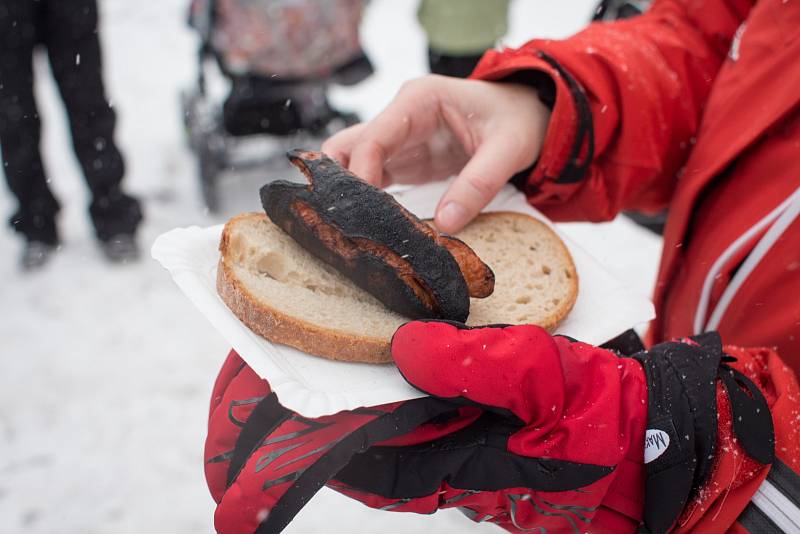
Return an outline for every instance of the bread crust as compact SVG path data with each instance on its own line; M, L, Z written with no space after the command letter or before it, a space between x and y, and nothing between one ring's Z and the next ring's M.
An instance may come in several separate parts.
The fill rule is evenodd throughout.
M271 341L291 346L304 352L334 360L369 363L387 363L392 362L389 339L373 338L337 332L286 314L280 310L256 299L238 278L226 260L230 245L231 230L238 220L250 218L261 220L266 219L265 215L257 213L245 213L232 218L224 227L219 247L221 255L217 271L216 286L218 294L233 313L252 331Z

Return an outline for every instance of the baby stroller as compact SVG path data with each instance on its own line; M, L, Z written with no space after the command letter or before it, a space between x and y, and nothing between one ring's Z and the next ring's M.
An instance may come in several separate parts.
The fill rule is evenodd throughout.
M374 71L359 42L358 31L365 0L192 0L189 23L201 36L197 85L181 95L184 120L190 147L197 157L203 198L210 212L219 210L219 181L223 172L285 165L285 151L298 146L313 147L335 132L358 121L356 114L339 112L329 104L326 94L330 84L353 85L367 78ZM208 68L214 66L230 86L224 99L212 94Z

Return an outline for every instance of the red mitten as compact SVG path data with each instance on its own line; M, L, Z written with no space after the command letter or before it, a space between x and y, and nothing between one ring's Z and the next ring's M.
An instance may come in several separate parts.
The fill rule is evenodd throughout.
M396 448L397 475L386 481L379 477L358 476L386 466L383 472L392 472L392 447L375 447L356 458L336 477L339 482L361 490L361 498L372 506L385 507L391 504L386 497L399 498L394 509L430 512L440 507L458 506L474 519L492 521L512 531L539 527L551 531L584 531L591 521L594 532L634 530L642 515L644 479L642 451L647 413L647 390L642 366L635 360L619 358L614 352L550 334L534 325L469 328L456 323L415 321L402 326L393 337L392 354L401 373L415 388L458 405L476 406L485 412L476 422L458 433L414 447ZM364 500L364 490L374 495ZM369 457L379 458L370 466Z
M337 475L337 489L375 507L405 511L430 512L441 507L458 506L474 519L492 521L511 531L540 528L558 532L581 532L591 523L591 532L633 532L642 521L642 532L666 532L674 527L681 510L710 477L718 457L727 453L716 449L718 383L733 408L736 434L746 454L762 466L773 462L773 426L763 394L748 378L727 365L717 333L661 344L626 359L608 350L550 335L534 325L469 328L461 324L417 321L402 326L392 342L393 356L403 376L415 387L451 403L480 407L485 413L474 424L445 438L411 447L375 446L355 458Z
M218 504L215 524L221 534L279 532L324 483L374 508L430 514L444 507L457 507L475 521L491 521L514 533L539 529L554 532L633 532L642 523L644 532L665 532L673 528L681 509L708 479L717 456L717 383L727 390L736 434L745 454L764 465L772 462L773 444L770 412L758 388L739 372L727 367L717 334L658 345L629 359L609 350L551 335L537 326L496 326L471 329L459 324L417 321L402 326L393 337L392 351L399 370L409 382L431 396L310 419L282 408L270 388L233 354L226 364L215 389L206 454L208 480Z

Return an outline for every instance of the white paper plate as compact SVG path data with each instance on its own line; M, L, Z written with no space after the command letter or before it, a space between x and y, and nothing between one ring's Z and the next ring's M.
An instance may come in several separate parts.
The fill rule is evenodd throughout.
M217 264L219 257L218 246L222 226L177 228L161 235L154 242L151 253L171 274L176 284L260 377L267 379L283 405L307 417L316 417L362 406L369 406L421 397L421 393L407 384L393 365L379 365L336 362L306 354L290 347L270 342L253 333L231 312L217 294L215 286ZM579 293L573 309L555 332L595 344L603 343L629 328L654 318L654 308L649 299L613 276L576 244L559 233L572 254L579 277ZM424 218L432 216L437 202L446 188L446 182L391 191L399 201L418 216ZM530 214L552 225L546 218L527 203L524 196L511 186L507 186L484 211L517 211Z

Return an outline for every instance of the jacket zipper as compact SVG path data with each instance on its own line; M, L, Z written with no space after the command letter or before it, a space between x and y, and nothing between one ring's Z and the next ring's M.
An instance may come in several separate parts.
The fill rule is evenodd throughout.
M719 325L726 310L736 293L776 241L800 214L800 188L798 188L778 206L736 239L716 260L709 271L704 282L694 321L694 333L697 334L716 329ZM717 304L707 320L710 296L715 279L729 259L757 234L767 228L765 234L754 247L723 292Z
M800 509L768 480L764 480L756 493L752 496L751 501L755 505L777 526L784 532L788 533L793 532L800 532Z

